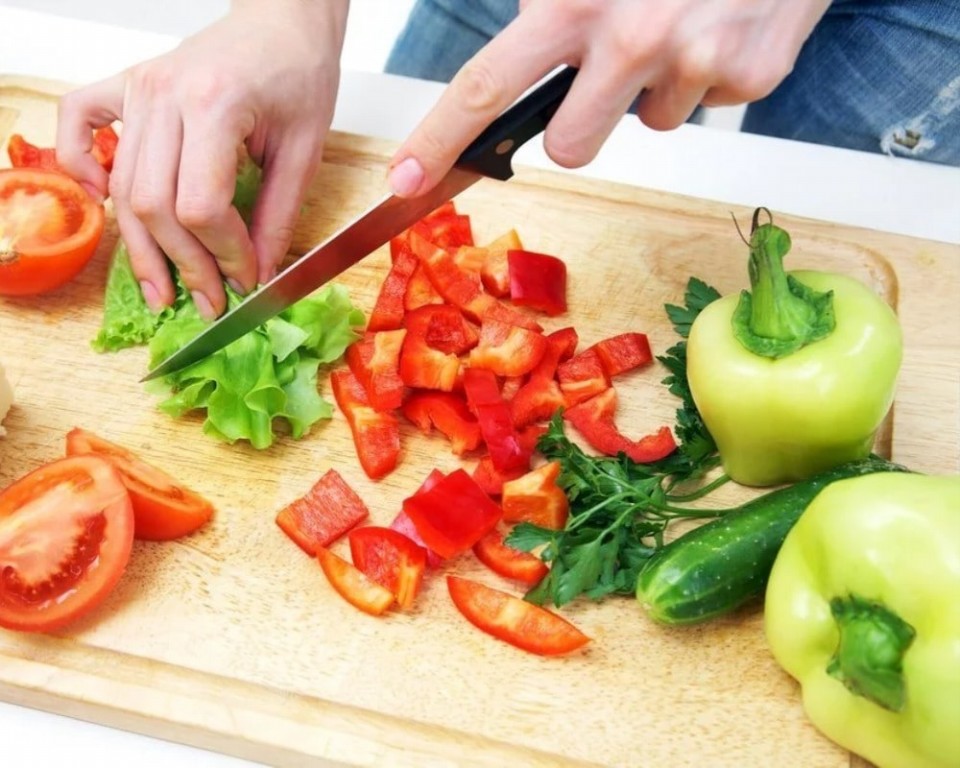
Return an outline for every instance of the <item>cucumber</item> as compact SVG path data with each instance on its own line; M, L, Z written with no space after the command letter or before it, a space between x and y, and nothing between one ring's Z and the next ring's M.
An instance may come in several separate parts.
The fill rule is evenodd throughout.
M681 536L659 549L645 564L638 577L636 597L651 618L663 624L678 625L699 623L730 612L763 595L775 559L787 534L816 495L826 486L838 480L884 471L908 471L903 467L873 456L866 459L846 463L790 486L767 493Z

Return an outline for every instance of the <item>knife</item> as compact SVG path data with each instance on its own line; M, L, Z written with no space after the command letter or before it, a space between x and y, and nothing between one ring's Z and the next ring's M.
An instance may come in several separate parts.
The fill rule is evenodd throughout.
M532 90L493 121L463 152L450 172L429 192L415 198L404 198L388 195L358 217L302 256L150 371L141 381L155 379L186 367L210 355L257 327L318 288L414 224L430 212L485 177L505 181L513 175L512 156L527 141L542 132L565 97L577 73L576 68L567 66Z

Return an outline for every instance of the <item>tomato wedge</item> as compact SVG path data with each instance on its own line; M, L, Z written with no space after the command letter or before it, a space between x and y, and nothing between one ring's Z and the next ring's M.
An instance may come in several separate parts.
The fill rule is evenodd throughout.
M203 497L179 483L163 471L139 458L132 452L81 428L74 428L66 436L66 452L68 456L94 454L110 462L119 472L123 483L129 492L134 511L136 539L162 541L178 538L194 532L210 520L214 511L213 505Z
M455 605L467 620L483 631L518 648L540 655L553 656L568 653L582 647L589 642L590 638L565 619L546 609L504 592L489 587L477 582L448 574L447 579L448 590Z
M388 589L395 597L400 608L405 610L411 608L420 589L426 565L427 554L425 549L403 534L393 529L377 526L365 526L351 530L348 536L353 563L367 576Z
M54 461L30 473L0 492L0 626L15 630L41 632L55 630L88 613L99 605L119 581L128 563L133 543L134 519L130 498L118 472L108 461L95 456L75 456Z
M352 564L323 547L319 547L316 554L322 570L333 588L348 602L364 612L376 616L383 614L394 602L394 596L392 592L374 581Z
M92 258L100 241L104 227L104 211L102 206L95 203L78 183L64 174L50 170L16 168L0 170L0 295L16 296L41 294L59 288L74 278Z

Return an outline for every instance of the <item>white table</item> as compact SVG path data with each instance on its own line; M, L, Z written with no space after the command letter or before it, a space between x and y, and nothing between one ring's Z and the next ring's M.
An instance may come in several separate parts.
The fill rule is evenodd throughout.
M960 169L749 135L702 126L686 126L669 133L654 133L629 116L622 122L593 164L574 173L748 206L761 205L787 213L960 244ZM178 38L0 6L0 73L32 75L81 83L103 78L128 65L173 48ZM0 702L0 740L5 768L67 764L82 768L110 768L114 766L243 766L251 763ZM338 130L396 140L402 139L435 100L441 89L438 85L358 71L346 71L343 78L333 127ZM554 168L539 145L530 144L521 151L516 162Z

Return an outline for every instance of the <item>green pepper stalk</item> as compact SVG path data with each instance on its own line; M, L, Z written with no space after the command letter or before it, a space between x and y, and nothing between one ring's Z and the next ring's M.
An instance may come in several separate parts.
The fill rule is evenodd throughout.
M720 298L705 307L691 326L687 347L687 376L692 397L706 426L716 442L725 472L738 483L754 486L768 486L803 480L840 464L865 458L872 452L876 433L891 406L902 356L902 333L895 312L869 288L850 276L824 272L784 270L783 259L790 247L790 235L772 223L759 224L759 208L751 231L749 267L751 290Z

